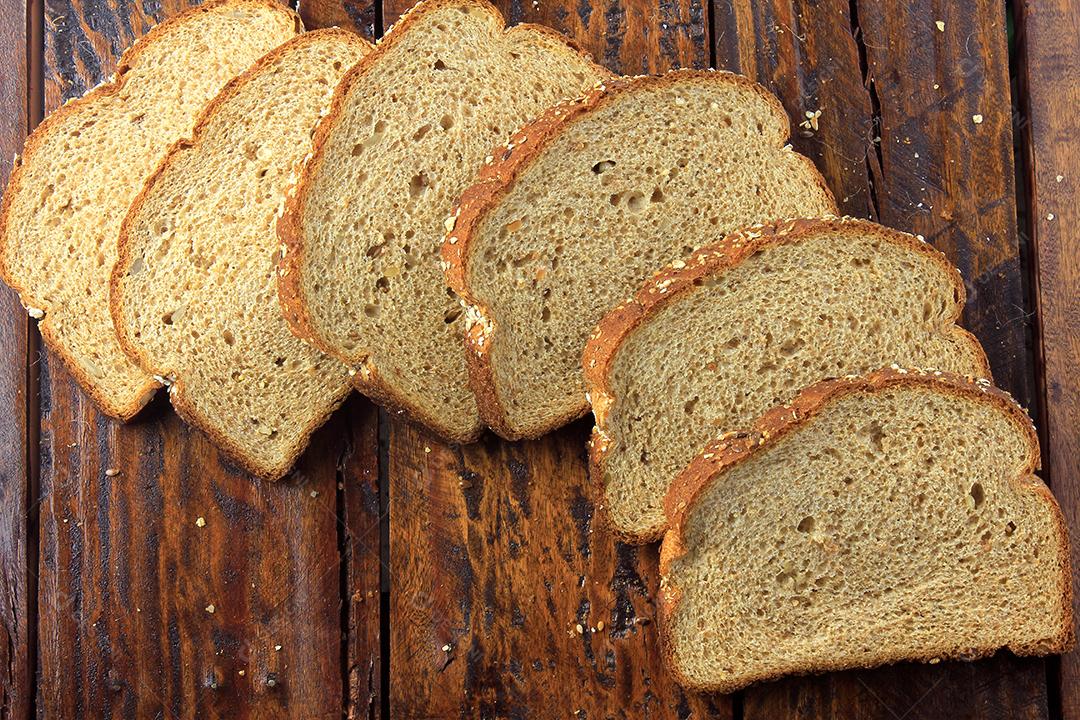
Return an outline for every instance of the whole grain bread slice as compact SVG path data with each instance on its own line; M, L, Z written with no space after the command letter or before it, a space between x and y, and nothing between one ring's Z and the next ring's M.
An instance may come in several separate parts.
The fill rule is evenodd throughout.
M990 372L984 352L972 335L956 325L964 304L965 289L959 273L940 252L911 235L858 219L793 220L744 229L656 274L630 299L608 313L590 337L582 363L596 421L590 452L592 480L598 485L604 515L621 538L638 543L658 540L666 524L661 500L668 486L706 442L726 432L742 430L773 405L790 400L801 388L829 377L868 372L896 362L988 378Z
M291 334L276 295L276 261L280 250L274 227L290 181L311 148L311 136L343 74L371 50L371 44L347 30L329 29L302 34L266 55L211 102L191 137L176 144L133 204L121 228L119 257L112 276L110 306L122 347L145 371L168 379L170 401L184 418L207 433L244 467L259 476L275 480L289 471L311 435L348 393L350 385L346 367Z
M107 300L109 275L115 260L119 226L129 205L174 142L190 133L206 104L231 80L264 54L301 31L300 19L294 12L273 0L213 0L160 23L122 55L114 78L52 113L28 138L21 161L17 158L0 213L0 275L16 290L32 317L40 318L39 328L48 346L57 352L79 384L106 414L127 420L150 399L159 384L123 354L113 331Z
M494 144L503 143L513 129L558 100L578 95L609 75L552 30L526 24L505 30L503 16L484 0L426 0L417 5L344 80L316 137L316 148L279 227L287 251L280 268L280 295L296 333L352 366L356 387L377 401L401 411L452 441L471 441L482 431L476 406L467 384L459 305L446 286L438 264L439 245L450 208Z
M727 692L782 675L875 666L905 660L974 659L1006 647L1019 655L1061 653L1074 646L1068 535L1062 514L1048 488L1033 474L1039 463L1038 438L1024 410L987 382L900 368L867 376L822 382L765 415L752 430L713 442L675 483L666 501L674 519L661 548L660 632L665 656L678 682L696 690Z
M443 247L449 283L467 305L470 377L484 422L508 439L539 436L589 411L581 371L581 356L588 334L605 311L630 294L658 267L688 254L702 243L743 226L778 218L836 213L835 203L813 163L784 145L789 131L787 116L779 102L763 88L736 74L706 71L679 71L663 76L618 80L575 102L556 107L517 133L463 196Z

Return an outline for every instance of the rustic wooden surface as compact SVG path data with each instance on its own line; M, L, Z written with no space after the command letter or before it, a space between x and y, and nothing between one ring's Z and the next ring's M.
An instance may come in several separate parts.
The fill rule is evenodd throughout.
M1076 382L1080 364L1080 210L1077 206L1077 190L1080 186L1080 157L1072 143L1080 134L1080 41L1080 6L1069 0L1027 1L1018 7L1018 48L1024 158L1023 177L1030 199L1021 229L1030 237L1037 312L1037 359L1042 365L1040 393L1044 400L1039 419L1042 433L1044 473L1059 499L1072 529L1080 524L1080 383ZM1080 720L1080 653L1075 651L1052 663L1051 687L1060 692L1061 716L1067 720ZM1074 535L1072 550L1075 568L1080 551ZM1078 595L1074 593L1074 609L1078 604Z
M585 420L539 441L510 444L489 437L468 448L451 448L354 396L317 436L296 472L278 486L256 482L225 462L205 439L179 422L161 397L135 422L124 427L97 414L52 355L38 352L36 332L8 291L0 299L0 402L12 411L0 432L0 718L46 717L665 718L705 717L1080 718L1080 659L1030 660L1004 653L982 662L898 667L779 681L730 697L690 697L670 682L661 665L654 622L657 550L617 544L594 517L584 460ZM1022 92L1011 93L1005 7L988 0L960 4L874 0L543 0L498 2L511 22L541 22L566 32L607 66L626 74L707 65L744 72L776 92L793 118L793 144L817 162L845 211L922 234L961 266L970 291L966 322L987 346L996 378L1043 420L1047 473L1072 520L1080 501L1080 331L1080 239L1075 198L1080 12L1067 0L1042 0L1014 8L1020 20L1015 67ZM5 8L0 35L0 150L10 155L39 116L107 76L123 47L186 0L134 3L53 0ZM304 0L300 11L308 28L341 24L376 39L411 1ZM1015 185L1014 128L1019 128L1021 185ZM816 128L798 124L819 109Z
M32 472L29 451L36 426L35 414L27 388L32 360L36 352L27 317L13 292L4 287L0 294L0 404L4 409L4 419L0 424L0 633L0 718L28 718L33 708L32 698L34 659L36 573L33 560L35 520L36 475ZM29 3L2 0L0 10L4 19L0 28L0 104L0 181L6 184L11 168L6 159L18 151L32 121L29 96L32 83L26 48L35 44L29 33L34 12Z

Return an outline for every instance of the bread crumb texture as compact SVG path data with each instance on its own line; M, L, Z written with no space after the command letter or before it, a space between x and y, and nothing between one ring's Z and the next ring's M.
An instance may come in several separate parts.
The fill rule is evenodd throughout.
M438 251L451 207L493 146L503 143L512 131L547 106L584 92L606 74L553 32L524 25L504 31L504 20L492 6L472 0L429 0L414 9L344 83L326 127L320 130L323 140L299 187L295 233L290 239L298 251L286 277L306 316L300 331L343 360L366 370L354 376L361 390L401 407L445 437L457 440L474 439L481 427L474 397L468 387L464 355L462 308L441 274Z
M269 54L216 99L191 140L177 146L136 202L123 225L120 260L114 274L113 309L124 346L148 371L174 379L169 396L180 413L210 434L249 470L274 479L288 471L311 434L343 399L350 386L346 367L291 334L276 293L276 263L280 248L274 227L290 178L311 148L311 135L343 74L367 53L371 45L346 30L319 30L298 37Z
M127 419L137 412L157 388L154 379L125 356L114 333L108 307L108 278L117 257L117 234L127 208L175 141L190 134L202 109L228 82L267 52L299 32L299 18L285 7L265 0L226 0L208 3L163 22L125 53L120 62L117 78L53 113L28 139L24 157L15 170L5 196L0 227L0 263L5 281L19 291L23 302L40 321L40 329L47 343L63 358L77 380L107 414Z
M727 432L744 430L769 407L791 400L801 388L830 377L865 373L894 363L935 368L967 375L986 374L985 356L974 338L954 325L963 307L963 287L960 277L942 254L907 235L862 220L801 221L738 233L712 249L705 248L680 269L661 273L640 292L636 323L602 322L602 335L590 344L612 347L592 391L598 425L608 438L600 472L608 515L619 533L637 541L656 540L666 524L661 501L669 484L708 440ZM662 290L678 295L664 302Z
M580 363L587 336L604 312L635 290L653 271L738 228L772 219L836 213L834 202L813 164L784 145L789 131L787 116L773 96L744 78L721 72L679 71L660 77L644 77L614 83L583 112L566 112L566 119L534 141L530 127L523 130L526 155L532 155L488 202L469 232L464 282L472 301L483 309L494 329L487 346L490 385L499 407L482 408L490 425L510 438L538 436L588 411Z
M730 692L752 682L788 674L871 666L898 661L980 657L1005 646L1022 655L1061 652L1073 644L1067 538L1061 512L1045 485L1031 473L1039 460L1035 432L1021 409L996 391L958 381L929 381L927 375L916 382L853 382L825 392L823 404L800 416L771 440L763 422L757 433L733 439L717 469L673 492L672 502L682 507L662 549L662 620L667 655L679 680L693 688ZM773 412L774 421L791 408Z

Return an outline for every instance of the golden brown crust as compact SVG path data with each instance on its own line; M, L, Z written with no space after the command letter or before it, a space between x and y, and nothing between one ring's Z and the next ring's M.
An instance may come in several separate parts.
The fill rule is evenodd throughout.
M343 29L332 28L316 30L298 35L263 56L242 74L232 79L202 111L189 138L183 138L174 143L131 204L121 225L118 242L118 256L110 277L109 296L109 309L120 346L130 359L145 371L159 378L171 378L174 369L155 365L149 356L130 336L122 315L125 288L123 280L128 273L135 258L135 243L131 233L131 227L157 182L183 151L200 143L218 111L266 68L299 46L319 42L328 37L337 37L370 50L371 44L356 34ZM306 426L285 461L276 466L263 466L253 462L245 448L210 422L185 395L183 378L169 379L169 396L174 409L189 424L201 431L226 452L235 463L252 474L268 480L278 480L289 472L305 448L310 435L323 424L348 395L350 388L346 383L330 399L327 410Z
M138 39L120 57L113 77L81 97L67 102L42 121L26 140L21 158L16 157L0 210L0 278L17 292L24 306L41 309L46 315L39 321L39 330L46 343L58 356L83 390L104 413L123 421L130 420L143 408L161 385L149 376L133 401L118 405L100 389L75 358L60 344L49 319L50 304L35 295L33 290L21 284L12 275L7 266L9 212L15 196L21 192L24 168L53 129L73 113L85 106L106 97L119 94L126 84L127 75L147 46L164 38L171 30L196 16L226 5L256 5L272 9L292 19L298 32L302 31L302 23L298 14L275 0L211 0L163 20Z
M571 52L591 62L591 57L562 35L552 29L528 24L507 28L501 12L485 0L423 0L402 15L377 44L376 49L347 73L335 91L330 110L316 130L312 155L302 169L298 183L287 198L284 215L279 219L277 227L284 252L279 264L278 293L287 319L295 335L311 343L322 351L343 361L354 370L354 384L359 391L395 412L405 415L450 442L466 443L474 441L482 434L483 426L479 422L465 434L447 426L440 418L420 408L382 376L368 357L348 355L326 341L318 332L309 311L310 304L304 293L301 280L301 272L305 262L302 220L306 207L311 179L320 168L325 156L326 141L342 112L351 90L380 59L393 48L418 18L447 6L469 5L488 13L507 34L515 34L529 29L539 31L546 39L556 39ZM594 65L597 71L607 75L606 70Z
M796 219L758 225L732 233L718 244L701 248L684 260L657 272L636 294L610 311L601 321L588 340L583 356L585 381L596 421L590 448L590 471L599 498L598 505L606 507L606 456L610 441L608 430L608 411L615 397L609 381L617 353L634 331L658 313L668 304L691 290L704 278L724 273L761 251L774 246L794 243L821 232L844 232L861 235L872 234L926 256L939 265L950 278L956 302L953 315L947 319L959 339L968 344L982 366L980 376L990 378L990 368L982 348L973 335L956 325L964 305L965 288L960 274L942 253L914 236L855 218L823 218L819 219ZM661 525L636 532L616 527L605 511L604 516L615 533L626 542L640 544L657 541L666 529Z
M772 109L781 130L774 140L778 147L783 145L789 134L788 117L779 101L763 87L740 75L709 70L677 70L664 75L614 79L599 85L583 97L554 106L514 134L506 145L495 149L478 175L475 184L465 191L447 224L447 235L441 249L448 284L466 305L471 322L466 337L470 382L477 399L482 420L499 435L510 440L539 437L588 413L588 402L541 428L522 429L511 426L504 405L501 401L490 358L490 348L498 336L497 326L489 307L472 292L468 282L470 248L475 232L488 215L511 190L518 176L554 141L584 115L610 102L625 93L665 86L687 81L729 83L750 89L761 97ZM824 179L810 160L803 157L818 186L828 198L835 212L835 201Z
M687 553L684 531L685 521L706 488L722 473L762 452L807 423L834 400L859 392L874 392L894 387L932 387L942 392L991 404L1005 413L1028 438L1028 452L1023 470L1013 480L1022 491L1034 493L1049 506L1058 532L1060 553L1059 593L1062 600L1063 629L1060 634L1041 643L1009 645L1008 649L1019 655L1063 653L1075 645L1069 542L1066 525L1061 510L1049 489L1034 473L1039 467L1039 446L1036 431L1026 412L1005 392L996 388L987 379L966 377L944 372L894 367L869 374L822 381L804 390L789 404L776 407L764 414L749 431L730 434L713 441L696 457L669 490L665 500L665 507L671 522L662 544L660 555L661 588L658 603L662 651L669 668L682 685L706 692L731 692L753 682L774 679L782 674L764 673L739 683L696 686L680 670L671 638L671 620L678 609L682 594L680 588L667 580L672 563ZM915 656L881 650L882 661L866 665L826 661L811 663L783 675L824 672L861 667L870 667L907 660L925 662L948 659L974 659L994 654L998 647L982 647L955 653L930 653Z

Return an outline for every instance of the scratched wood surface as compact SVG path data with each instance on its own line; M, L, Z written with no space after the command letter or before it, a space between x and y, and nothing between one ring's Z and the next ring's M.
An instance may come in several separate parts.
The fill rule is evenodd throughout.
M1080 718L1080 659L1025 660L1005 653L981 662L898 667L779 681L730 697L691 697L670 682L660 662L655 626L656 548L617 544L594 519L584 460L585 420L539 441L507 444L491 437L466 448L449 447L354 396L318 435L295 473L277 486L257 482L228 464L204 438L179 422L161 397L134 423L123 427L99 415L36 336L12 294L0 294L0 401L9 413L0 431L0 717L686 718L955 718ZM1034 0L1016 7L1018 95L1010 91L1007 9L998 3L864 0L500 0L510 22L543 22L568 34L608 67L628 74L707 65L743 72L776 92L792 117L793 145L816 161L845 211L920 233L960 265L969 286L968 324L986 345L997 378L1041 419L1047 472L1072 521L1080 500L1080 331L1080 237L1075 201L1077 117L1080 14L1069 0ZM105 3L68 0L16 4L6 1L0 34L0 151L10 156L40 115L107 76L122 49L186 0ZM408 7L410 0L304 0L300 11L308 28L341 24L374 40Z

